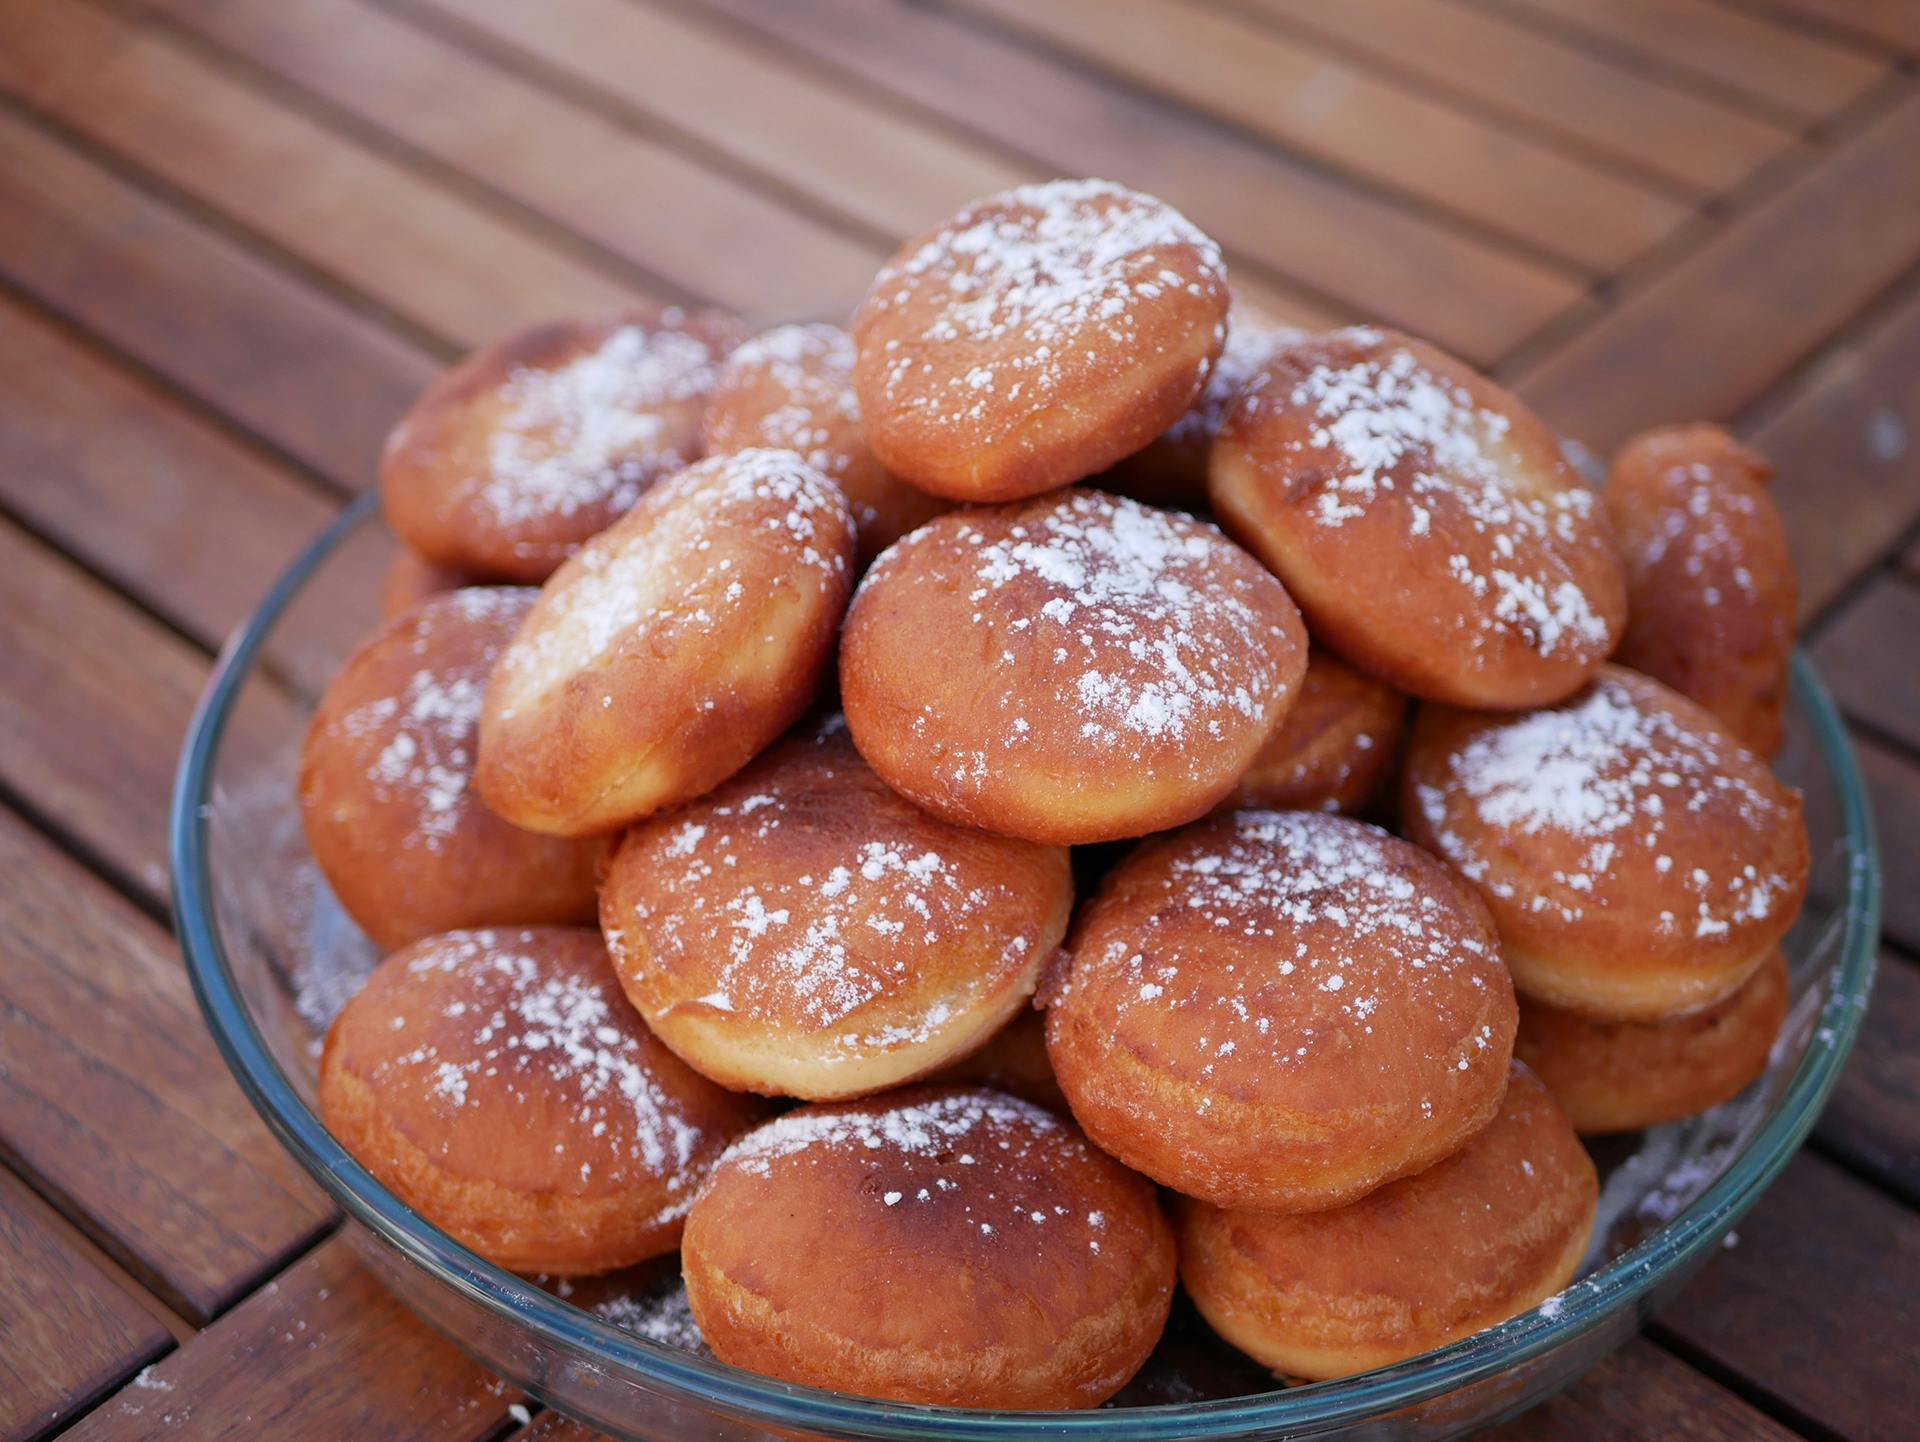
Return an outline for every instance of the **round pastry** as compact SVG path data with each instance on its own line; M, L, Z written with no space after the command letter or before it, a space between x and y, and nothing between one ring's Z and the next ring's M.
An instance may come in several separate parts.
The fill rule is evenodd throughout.
M1406 725L1408 701L1389 687L1351 667L1322 647L1309 650L1306 671L1294 703L1242 778L1235 794L1237 804L1284 809L1362 812L1372 805L1394 770Z
M1631 440L1615 461L1604 497L1626 568L1630 618L1615 660L1659 679L1713 712L1749 749L1768 757L1780 748L1797 601L1795 580L1783 521L1766 487L1772 467L1717 426L1702 423L1653 430Z
M1498 1115L1454 1155L1345 1207L1301 1216L1227 1210L1197 1202L1184 1204L1177 1219L1183 1284L1204 1317L1225 1339L1282 1375L1317 1380L1336 1378L1391 1364L1473 1334L1538 1305L1570 1283L1589 1242L1599 1189L1594 1167L1549 1091L1523 1066L1515 1063Z
M946 1066L927 1078L931 1082L987 1086L1066 1115L1070 1109L1055 1077L1046 1050L1044 1013L1035 1006L1022 1007L1009 1022L977 1051Z
M388 956L336 1018L327 1034L317 1080L321 1115L336 1139L408 1205L493 1262L517 1271L572 1275L622 1268L675 1248L695 1191L730 1139L757 1117L760 1104L707 1082L653 1038L621 994L598 934L587 928L451 931Z
M1763 1071L1788 1009L1788 977L1784 954L1777 948L1748 981L1727 998L1701 1011L1659 1022L1603 1022L1523 998L1515 1053L1541 1077L1581 1133L1600 1134L1641 1129L1700 1113L1737 1095Z
M1210 525L1097 491L1075 488L1022 504L939 516L889 549L867 572L848 615L839 660L842 702L859 751L889 785L940 816L1001 834L1074 845L1143 834L1201 816L1227 794L1290 705L1305 665L1305 632L1282 585Z
M593 539L553 577L491 675L481 720L477 786L494 810L526 829L563 835L601 832L703 793L737 770L800 716L818 688L848 596L854 542L851 519L839 491L791 451L751 450L703 461L653 488L623 519Z
M531 583L542 581L583 542L629 509L652 483L698 456L701 417L721 359L745 334L737 320L718 312L669 309L655 316L638 312L547 324L524 330L475 353L431 385L394 430L382 455L380 480L384 510L393 529L424 558L466 572Z
M715 790L668 815L642 822L625 834L601 886L601 921L626 992L657 1035L703 1074L736 1089L817 1099L859 1096L915 1079L985 1043L1026 1001L1065 931L1074 893L1066 850L988 835L940 821L895 794L864 764L836 716L797 731Z
M858 568L863 568L896 539L952 505L892 476L876 459L867 444L852 383L854 348L848 333L825 323L781 326L743 344L727 357L704 418L704 445L711 455L758 447L785 448L798 452L843 490L853 515L858 537Z
M1485 907L1434 858L1377 828L1325 813L1248 811L1217 817L1146 843L1111 873L1073 926L1070 970L1047 1010L1049 1056L1075 1116L1098 1146L1176 1191L1224 1206L1306 1212L1343 1205L1449 1155L1493 1116L1505 1087L1516 1020L1514 996Z
M1445 858L1476 885L1494 916L1517 988L1532 999L1601 1019L1649 1022L1711 1005L1737 990L1772 953L1798 911L1808 882L1809 850L1799 799L1701 707L1646 676L1607 665L1588 688L1557 707L1514 717L1423 707L1410 736L1404 772L1402 818L1411 838Z
M751 1133L732 1147L703 1187L687 1224L682 1262L693 1316L719 1359L766 1375L860 1395L910 1402L1017 1409L1094 1407L1118 1391L1146 1359L1164 1327L1174 1283L1174 1244L1151 1185L1101 1153L1064 1119L1023 1101L984 1089L922 1087L850 1104L802 1106Z
M595 870L606 849L602 842L536 835L510 825L481 802L471 786L483 693L490 670L535 602L531 588L467 588L430 598L383 626L350 656L327 688L310 722L301 756L298 795L308 846L341 905L381 948L390 949L438 932L472 926L591 921L595 912Z
M1228 299L1224 267L1216 244L1165 203L1105 181L1061 180L1017 188L970 204L939 227L909 242L882 268L852 325L857 352L854 381L870 445L883 466L926 490L962 501L998 501L1030 496L1093 474L1144 446L1179 418L1198 395L1224 338Z
M381 615L383 620L389 620L430 597L454 590L484 584L483 580L466 573L434 563L403 546L396 553L384 577L381 594Z
M1625 584L1603 508L1567 463L1557 439L1511 394L1429 345L1390 331L1350 327L1277 349L1231 405L1210 459L1209 493L1223 524L1268 563L1299 603L1317 639L1404 692L1449 703L1495 709L1531 707L1561 699L1581 686L1617 641L1626 619Z
M1102 486L1146 503L1191 511L1207 508L1207 476L1210 453L1231 401L1278 348L1305 338L1307 332L1274 321L1247 303L1237 299L1231 305L1226 341L1196 401L1164 432L1139 451L1117 462L1100 480Z

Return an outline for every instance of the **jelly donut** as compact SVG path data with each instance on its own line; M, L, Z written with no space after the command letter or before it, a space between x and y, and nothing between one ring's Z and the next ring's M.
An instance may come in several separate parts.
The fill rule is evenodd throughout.
M1110 875L1073 925L1068 975L1047 1010L1049 1055L1074 1115L1097 1145L1174 1190L1226 1207L1309 1212L1343 1205L1453 1153L1493 1116L1505 1086L1516 1020L1514 996L1485 907L1433 857L1375 827L1325 813L1248 811L1217 817L1145 843Z
M382 454L380 480L383 507L393 529L421 556L448 567L501 579L538 583L591 536L629 509L652 483L698 456L701 418L722 357L746 335L739 322L721 312L669 309L655 316L636 312L533 326L475 353L431 385L393 431Z
M338 1141L408 1205L491 1261L517 1271L572 1275L613 1270L673 1250L699 1184L731 1138L758 1117L760 1104L706 1081L652 1037L620 992L598 933L587 928L452 931L396 952L379 965L329 1028L320 1061L318 1092L322 1119Z
M604 831L703 793L733 773L791 724L809 704L828 664L848 593L854 544L851 518L839 491L791 451L751 450L705 460L654 487L623 519L594 538L551 579L491 675L481 719L477 786L493 809L527 829L566 836Z
M1150 1353L1168 1317L1176 1265L1172 1238L1151 1185L1102 1153L1061 1117L1015 1098L983 1089L920 1087L858 1102L800 1107L748 1134L730 1149L700 1191L684 1234L683 1267L692 1314L719 1359L776 1378L888 1400L1024 1410L1094 1407L1121 1389Z
M821 1100L865 1095L916 1078L980 1046L1025 1003L1066 929L1074 892L1066 850L967 830L922 812L887 787L859 757L838 716L800 729L715 790L672 813L637 824L624 836L601 884L601 922L627 994L660 1038L705 1075L736 1089Z
M1582 1134L1601 1134L1641 1129L1697 1114L1736 1096L1763 1071L1788 1009L1788 977L1784 955L1777 948L1748 981L1727 998L1703 1010L1661 1022L1602 1022L1523 998L1515 1053L1542 1078Z
M1402 821L1412 839L1448 860L1476 886L1494 916L1515 985L1527 997L1604 1020L1652 1021L1709 1006L1736 991L1776 948L1804 898L1810 857L1800 800L1703 708L1648 677L1608 665L1585 690L1558 706L1514 717L1423 707L1410 735L1403 779Z
M757 447L793 449L840 487L855 518L860 569L898 538L952 505L892 476L874 456L866 442L852 380L854 349L848 333L827 323L782 326L744 343L727 358L709 402L702 433L709 455Z
M1178 419L1198 395L1224 339L1229 296L1218 246L1176 211L1153 198L1101 180L1059 180L1020 187L970 204L934 230L908 242L881 270L851 326L857 352L853 378L870 446L886 468L927 491L967 502L1026 498L1091 475L1146 445Z
M351 655L328 686L310 722L301 756L298 795L308 846L341 905L379 946L387 950L441 931L484 925L589 922L595 913L595 874L605 843L537 835L512 826L484 805L471 787L483 694L490 670L532 607L536 593L529 588L466 588L430 598L383 626Z
M890 548L867 573L849 611L839 658L842 702L859 751L889 785L939 816L1001 834L1072 845L1144 834L1202 815L1228 793L1290 705L1305 666L1305 632L1284 588L1211 525L1096 491L1076 488L1021 504L942 515Z
M1717 426L1702 423L1650 431L1630 441L1614 463L1604 498L1626 568L1630 618L1615 660L1659 679L1714 713L1749 749L1768 757L1780 748L1797 601L1796 585L1783 521L1766 487L1772 467Z
M389 620L424 600L457 589L486 584L482 578L432 562L402 546L396 553L383 578L381 594L381 618Z
M1431 346L1390 331L1361 327L1320 334L1276 350L1231 405L1210 459L1209 493L1221 522L1281 576L1319 640L1400 690L1426 698L1491 709L1524 708L1559 700L1580 687L1617 642L1626 619L1625 583L1603 507L1572 471L1555 436L1512 395Z
M1187 1202L1177 1215L1182 1281L1200 1312L1223 1338L1282 1375L1317 1380L1347 1376L1415 1356L1516 1316L1565 1289L1589 1245L1599 1193L1595 1169L1554 1097L1525 1067L1516 1063L1497 1116L1451 1157L1345 1207L1304 1215L1270 1214Z
M1235 300L1231 306L1226 341L1196 401L1164 432L1139 451L1117 462L1098 482L1102 486L1145 503L1192 511L1207 507L1207 475L1210 453L1231 401L1278 348L1306 337L1307 332L1277 323L1243 301Z
M1395 767L1407 720L1407 699L1320 647L1309 650L1306 669L1295 702L1242 778L1235 794L1237 804L1282 809L1363 812L1377 799Z

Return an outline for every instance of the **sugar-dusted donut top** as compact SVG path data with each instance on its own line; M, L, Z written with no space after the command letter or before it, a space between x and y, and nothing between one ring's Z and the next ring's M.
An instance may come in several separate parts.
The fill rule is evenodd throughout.
M860 420L858 402L852 384L854 350L851 338L837 326L821 323L783 325L750 339L732 352L723 368L707 423L709 440L716 450L732 450L740 439L755 445L791 449L829 478L840 479L855 465ZM747 394L759 388L779 404L748 405ZM734 414L744 407L750 414Z

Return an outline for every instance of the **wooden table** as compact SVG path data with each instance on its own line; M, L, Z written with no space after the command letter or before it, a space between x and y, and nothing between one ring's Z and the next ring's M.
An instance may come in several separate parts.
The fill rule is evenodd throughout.
M1303 322L1374 316L1425 334L1514 383L1565 431L1604 448L1650 422L1725 417L1777 460L1816 653L1844 702L1875 790L1889 876L1884 972L1856 1059L1814 1139L1711 1266L1644 1337L1507 1436L1912 1438L1920 1418L1920 694L1920 5L1900 0L763 0L0 0L0 1160L0 1437L480 1438L581 1435L553 1414L520 1431L520 1400L412 1320L350 1260L328 1209L267 1137L212 1054L167 931L162 832L170 770L213 649L300 544L369 479L386 427L448 359L522 321L649 297L703 299L762 320L846 312L887 250L967 197L1049 174L1106 174L1167 196L1222 240L1244 293Z

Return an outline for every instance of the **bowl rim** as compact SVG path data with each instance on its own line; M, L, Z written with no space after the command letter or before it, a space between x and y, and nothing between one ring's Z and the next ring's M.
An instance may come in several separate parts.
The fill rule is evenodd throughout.
M1720 1240L1790 1159L1811 1128L1837 1080L1857 1033L1876 963L1881 877L1869 799L1847 733L1827 690L1803 652L1793 653L1792 684L1838 796L1849 862L1839 957L1808 1047L1765 1123L1700 1196L1637 1245L1570 1287L1559 1299L1444 1347L1356 1377L1213 1401L1047 1413L945 1407L874 1400L783 1382L647 1341L488 1262L409 1209L332 1139L280 1066L248 1009L214 921L207 829L212 768L235 705L278 619L318 567L379 508L376 490L351 502L292 562L250 617L225 643L192 718L176 775L168 828L174 921L196 997L223 1060L270 1129L344 1212L433 1278L514 1329L531 1328L556 1344L688 1400L772 1427L867 1437L913 1437L970 1442L1047 1432L1112 1439L1215 1438L1255 1431L1322 1430L1404 1408L1506 1372L1599 1327Z

